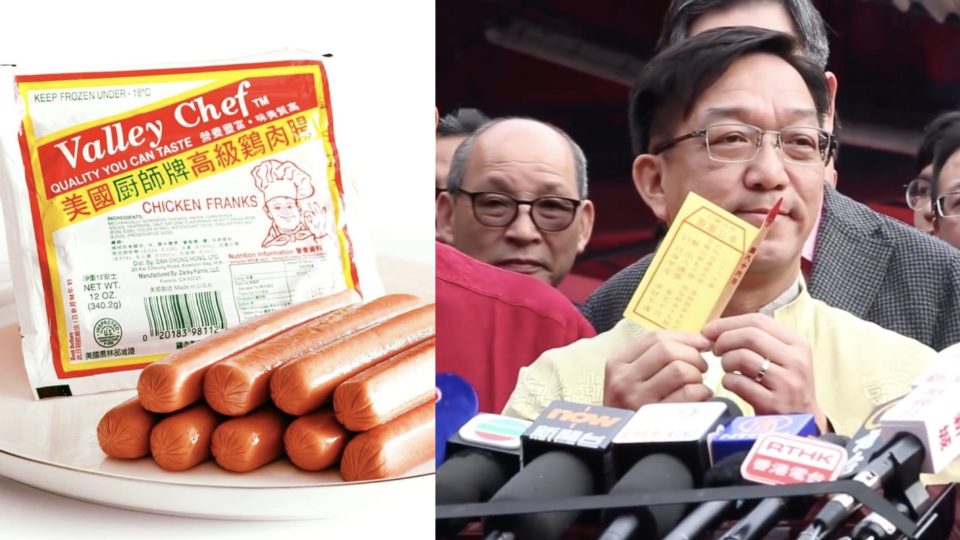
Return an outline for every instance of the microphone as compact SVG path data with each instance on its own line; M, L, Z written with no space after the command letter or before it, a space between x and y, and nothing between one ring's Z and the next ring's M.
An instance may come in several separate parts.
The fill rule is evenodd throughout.
M641 459L610 489L610 494L642 493L651 491L692 489L694 485L693 477L686 464L674 457L666 454L652 454ZM657 505L625 509L605 510L603 522L610 524L598 540L624 540L645 537L659 538L677 523L685 511L686 504L673 504L671 505Z
M486 501L520 470L520 436L531 423L530 421L499 415L481 413L462 426L447 442L446 452L449 457L436 471L435 482L436 504L458 504L482 502ZM468 520L441 520L436 523L437 536L454 536L461 530Z
M540 455L513 477L493 496L492 501L518 501L569 498L595 494L595 483L593 473L584 461L565 451L551 451ZM484 518L484 531L489 537L500 538L510 533L518 540L558 540L579 516L579 512L551 512L542 514L525 514Z
M562 401L555 401L546 407L521 436L521 452L523 467L492 497L490 501L519 501L569 498L599 493L609 485L613 474L610 449L614 438L634 413L629 411L607 407L593 406ZM501 534L512 533L517 540L533 539L540 540L558 539L581 513L574 511L488 517L484 521L484 533L495 531Z
M477 395L472 385L459 375L448 373L436 373L436 382L435 411L436 420L435 435L436 463L437 467L444 461L447 440L462 426L477 414L479 404Z
M845 447L849 457L840 474L840 478L849 478L864 469L872 457L876 454L889 442L887 438L883 436L880 424L880 418L906 396L902 396L875 407L863 424L853 436Z
M733 417L743 414L735 403L725 398L718 398L707 402L697 403L655 403L642 406L614 439L614 463L620 479L609 493L647 492L653 489L689 489L702 480L703 473L709 466L708 439ZM686 510L686 503L604 511L604 522L609 525L603 538L631 538L641 529L647 537L653 530L658 538L674 526ZM669 471L668 476L663 476L663 471Z
M655 454L667 454L681 461L691 473L695 485L700 485L703 473L710 467L709 440L730 419L731 413L742 414L730 400L690 403L653 403L642 406L614 439L613 457L617 476L621 477L642 458Z
M772 497L760 501L756 507L722 536L720 540L752 540L762 538L776 525L783 513L791 506L790 501L783 497ZM829 433L821 436L820 441L830 443L842 449L851 440L845 436ZM801 445L801 441L797 441L798 445L792 448L792 454L796 455L806 451L811 457L816 456L816 445ZM839 469L842 463L838 462L834 465L835 471ZM796 502L792 506L797 507ZM748 466L745 461L744 467Z
M953 377L941 377L935 369L917 378L919 385L904 397L894 402L879 415L880 434L875 436L884 442L884 446L867 465L859 469L852 478L872 488L882 487L914 512L927 500L927 495L919 481L919 473L938 473L960 454L960 428L953 419L960 417L960 403L953 395ZM846 493L833 495L801 537L806 539L821 538L830 532L861 505ZM870 421L877 415L871 415Z
M710 442L710 452L714 466L704 474L703 483L704 487L724 487L743 483L741 467L748 453L759 437L768 433L775 433L800 436L816 432L816 425L813 415L805 414L779 415L756 416L735 418L721 433L713 437ZM713 530L729 512L743 503L732 499L724 501L710 501L703 503L682 520L675 529L665 536L663 540L692 540L703 537L707 531Z
M889 488L900 488L899 492L916 491L913 487L902 489L906 486L918 486L921 469L926 453L920 440L914 435L907 433L898 433L892 441L859 472L852 479L872 489ZM825 505L815 517L811 523L800 535L798 539L812 540L826 537L861 506L848 494L837 494L830 497ZM909 479L914 480L908 484Z
M892 537L896 533L898 529L886 519L875 512L871 512L852 529L850 537L855 540L884 540ZM903 503L897 503L893 506L901 513L910 516L911 512L909 506Z
M775 433L802 437L819 435L814 415L810 414L787 414L783 415L743 416L734 419L724 431L713 438L710 446L713 463L719 461L731 454L750 450L761 435L769 433Z

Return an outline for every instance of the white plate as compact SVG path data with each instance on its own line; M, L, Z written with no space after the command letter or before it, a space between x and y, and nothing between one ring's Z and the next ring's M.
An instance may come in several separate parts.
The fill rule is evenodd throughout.
M7 320L0 323L0 384L0 474L46 491L110 506L158 513L200 517L238 519L295 519L370 516L372 504L384 511L409 507L413 500L432 510L434 494L433 460L414 469L403 478L372 482L344 482L337 472L312 473L301 471L285 460L246 474L229 473L210 461L188 471L176 473L162 470L148 458L129 461L110 458L103 454L96 442L96 425L107 410L134 395L131 391L35 401L31 395L21 355L16 325ZM380 267L388 291L414 293L431 302L433 297L432 274L430 265L405 262L402 266L382 259Z

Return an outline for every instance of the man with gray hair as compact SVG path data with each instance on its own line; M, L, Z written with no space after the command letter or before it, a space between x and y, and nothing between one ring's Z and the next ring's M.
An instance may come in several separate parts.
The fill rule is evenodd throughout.
M587 192L586 160L581 149L566 133L553 125L527 118L502 118L487 123L464 141L455 152L447 181L447 191L437 199L437 238L476 259L515 272L531 275L553 286L558 285L570 270L577 255L584 250L592 232L594 209Z

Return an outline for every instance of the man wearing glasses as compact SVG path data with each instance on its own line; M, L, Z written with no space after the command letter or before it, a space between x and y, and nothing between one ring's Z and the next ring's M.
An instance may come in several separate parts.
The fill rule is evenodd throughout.
M646 331L625 318L603 334L545 353L521 373L504 413L531 419L555 398L632 409L657 401L699 402L723 394L757 414L813 413L820 428L852 436L876 404L909 392L912 379L926 366L934 351L924 345L811 298L800 275L801 249L815 222L824 192L825 165L835 148L832 135L822 127L831 107L823 69L796 52L796 42L789 34L745 27L707 31L660 53L647 64L632 92L629 121L634 143L633 181L639 194L659 219L671 224L687 194L694 192L757 226L778 199L783 199L779 214L722 316L695 333L667 329ZM643 275L650 259L641 261Z
M936 144L942 139L946 131L960 122L960 112L948 112L940 115L927 125L924 130L924 135L916 155L915 166L917 173L916 177L904 186L907 204L914 212L913 221L916 228L925 232L933 233L934 221L933 207L930 196L935 148Z
M522 118L506 118L492 121L475 132L460 145L454 154L447 183L447 192L440 195L437 201L437 238L476 259L507 270L533 276L552 286L558 285L570 270L577 254L583 251L591 235L594 217L593 205L587 198L586 160L581 149L568 135L555 127L535 120Z
M802 260L806 281L812 296L858 317L917 340L939 350L960 341L960 296L954 292L960 289L960 255L924 233L877 212L839 192L830 185L825 187L820 217L805 245ZM756 26L793 34L798 42L798 51L825 71L829 54L826 26L811 0L781 0L760 2L752 0L672 0L664 21L659 46L676 45L688 37L712 28L735 26ZM639 279L637 269L631 266L621 271L592 293L581 309L599 333L618 323ZM832 95L837 89L837 79L831 72L824 71ZM826 179L829 184L836 184L832 162L827 165ZM833 131L833 112L824 121L824 128ZM924 260L925 264L919 267L916 260Z
M933 216L933 231L935 235L955 248L960 249L960 125L953 123L945 129L936 145L932 179L930 185L930 195L932 199Z

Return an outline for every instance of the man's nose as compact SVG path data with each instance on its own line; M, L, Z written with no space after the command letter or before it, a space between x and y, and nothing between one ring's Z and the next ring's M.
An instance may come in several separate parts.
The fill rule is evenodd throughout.
M745 171L745 183L749 188L770 190L783 188L789 180L786 170L782 152L777 146L778 140L775 133L767 133L762 139L758 154L748 165Z
M540 230L536 226L532 217L532 208L528 205L520 205L517 210L518 214L514 220L506 229L505 237L510 241L521 244L528 244L542 239Z

